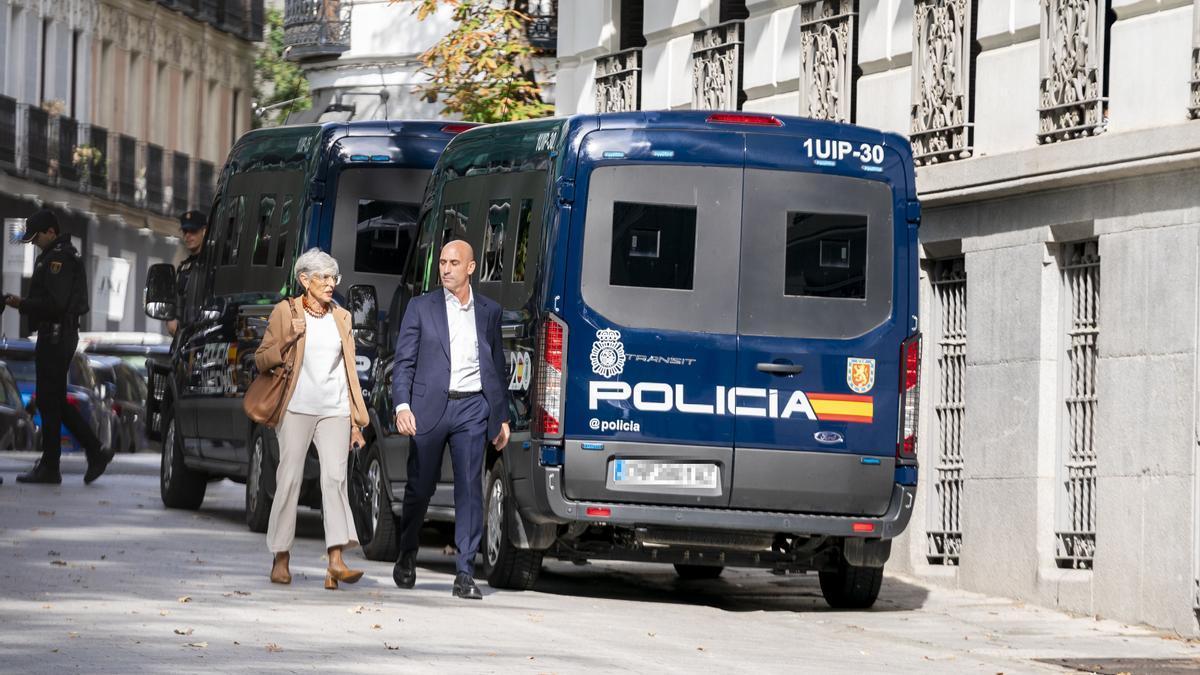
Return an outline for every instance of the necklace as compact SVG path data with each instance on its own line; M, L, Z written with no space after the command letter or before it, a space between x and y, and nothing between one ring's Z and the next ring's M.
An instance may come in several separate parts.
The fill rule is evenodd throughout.
M308 297L306 294L301 302L306 313L315 318L321 318L328 312L328 308L323 308L319 311L313 309L309 303Z

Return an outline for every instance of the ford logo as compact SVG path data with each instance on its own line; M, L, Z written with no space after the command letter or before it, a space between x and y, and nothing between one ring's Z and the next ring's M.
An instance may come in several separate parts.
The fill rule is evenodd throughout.
M842 443L844 439L841 433L830 431L821 431L814 433L814 439L818 442L824 444L831 444Z

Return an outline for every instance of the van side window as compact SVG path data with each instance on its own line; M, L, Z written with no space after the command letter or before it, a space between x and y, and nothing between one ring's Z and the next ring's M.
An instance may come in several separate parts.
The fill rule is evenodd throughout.
M403 270L418 214L418 204L366 199L359 199L358 208L354 268L356 272L388 274L401 274Z
M503 266L505 235L511 208L509 199L496 199L489 202L486 227L484 234L480 269L478 278L480 282L503 282Z
M466 239L468 223L470 215L470 202L448 205L443 209L442 230L442 238L440 243L444 244L455 239Z
M522 199L517 224L517 232L511 281L515 283L523 283L526 278L526 269L533 200L529 199Z
M283 267L289 253L288 248L288 236L290 227L293 208L293 195L288 194L283 197L282 208L277 236L275 261L274 265L277 267Z
M689 207L616 201L613 205L612 244L609 281L610 285L687 290L693 289L696 236L696 207Z
M257 266L268 266L271 241L271 224L276 204L276 196L272 194L262 194L260 198L257 215L258 225L251 264Z
M409 276L411 288L411 293L415 296L425 291L429 286L430 269L433 264L434 239L436 234L437 222L432 211L426 211L423 216L417 249L410 268Z
M866 295L866 269L867 217L863 215L827 214L787 212L786 251L784 269L784 294L790 296L864 299Z
M240 238L245 218L245 195L237 195L226 210L226 223L224 232L225 238L222 248L221 257L221 265L236 265L238 262Z

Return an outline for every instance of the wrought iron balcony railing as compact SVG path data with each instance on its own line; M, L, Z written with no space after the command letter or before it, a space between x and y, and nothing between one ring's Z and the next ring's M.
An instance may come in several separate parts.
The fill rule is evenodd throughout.
M350 0L286 0L284 18L284 43L287 49L286 58L292 61L327 58L335 58L350 49L351 5Z
M79 144L79 125L76 120L65 116L57 116L57 133L54 139L56 150L53 154L57 164L57 173L59 180L73 184L79 182L79 169L76 165L74 159L76 148Z
M26 113L26 123L24 136L26 143L26 167L30 173L40 178L48 177L50 166L50 116L48 112L36 106L29 106L24 108Z
M148 142L145 147L143 170L144 174L144 198L145 208L160 213L166 213L167 209L164 203L164 151L162 147Z
M17 139L17 103L15 99L0 95L0 166L14 171L16 167Z
M137 187L136 183L137 173L137 142L135 138L121 133L116 139L113 148L115 152L114 162L116 167L116 183L113 192L118 200L131 206L137 206Z

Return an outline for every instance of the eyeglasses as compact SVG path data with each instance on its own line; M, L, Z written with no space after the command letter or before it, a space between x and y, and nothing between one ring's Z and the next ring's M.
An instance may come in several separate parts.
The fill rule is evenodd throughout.
M313 274L308 276L312 282L323 284L331 284L335 286L340 284L342 280L342 275L338 274L334 275L318 274Z

